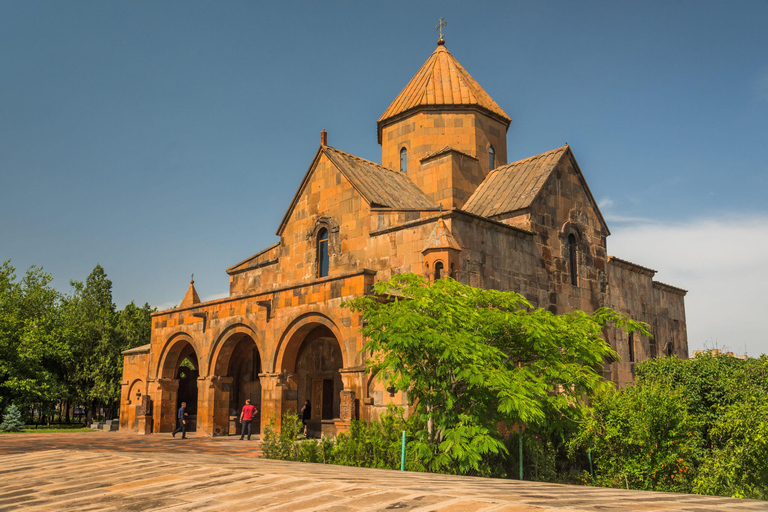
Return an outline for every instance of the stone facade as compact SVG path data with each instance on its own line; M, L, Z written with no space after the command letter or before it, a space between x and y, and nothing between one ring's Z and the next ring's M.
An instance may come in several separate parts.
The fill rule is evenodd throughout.
M201 435L238 434L237 415L248 397L259 411L255 424L261 429L287 411L297 411L307 398L312 404L310 432L332 434L345 429L353 418L374 419L390 404L407 405L406 396L389 391L377 376L366 373L360 316L341 307L342 302L369 292L373 283L401 272L414 272L432 278L448 276L473 286L520 292L535 305L559 313L610 306L650 325L654 338L632 337L610 330L605 334L622 359L606 363L606 377L621 386L632 380L635 363L664 353L687 357L684 290L652 280L655 271L608 255L606 240L610 233L569 146L507 164L506 133L511 120L441 44L378 121L382 166L328 146L326 134L277 231L279 242L229 268L230 296L202 303L192 282L179 308L153 314L151 344L125 352L120 428L144 433L172 431L179 402L187 401L191 425Z

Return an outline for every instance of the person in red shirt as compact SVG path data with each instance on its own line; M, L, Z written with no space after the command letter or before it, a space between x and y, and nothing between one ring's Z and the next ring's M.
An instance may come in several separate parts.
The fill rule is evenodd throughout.
M246 402L242 409L240 417L241 427L241 435L240 440L243 440L247 431L247 437L249 441L251 437L252 424L253 416L258 413L258 411L255 406L252 405L250 399L246 399Z

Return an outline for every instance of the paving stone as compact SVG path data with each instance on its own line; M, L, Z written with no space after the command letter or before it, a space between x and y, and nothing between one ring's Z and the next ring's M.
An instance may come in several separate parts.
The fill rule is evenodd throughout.
M717 497L571 486L543 483L430 474L265 460L254 457L252 447L244 450L230 440L211 438L195 440L180 450L170 437L151 436L139 451L130 436L98 431L68 434L0 435L0 493L0 511L48 512L53 511L132 511L159 510L163 512L240 510L354 512L401 510L412 512L608 512L641 511L690 512L768 512L768 503Z

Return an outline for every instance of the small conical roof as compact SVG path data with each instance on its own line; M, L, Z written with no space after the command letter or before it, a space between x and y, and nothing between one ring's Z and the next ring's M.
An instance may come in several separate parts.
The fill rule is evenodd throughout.
M199 297L194 286L194 280L190 280L190 285L179 307L180 308L188 307L201 302Z
M443 44L439 44L437 48L407 85L390 105L378 120L379 129L388 120L415 108L427 106L475 106L486 110L501 118L509 124L512 120L501 108L483 89L450 53Z
M461 246L457 241L447 226L442 218L439 218L422 251L423 253L432 250L438 250L451 249L461 251Z

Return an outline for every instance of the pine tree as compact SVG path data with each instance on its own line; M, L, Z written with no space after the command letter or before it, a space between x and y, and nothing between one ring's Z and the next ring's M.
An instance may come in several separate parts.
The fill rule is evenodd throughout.
M22 430L24 426L24 422L22 420L21 413L15 405L12 404L7 407L3 417L3 421L0 425L0 431L5 432L17 432Z

